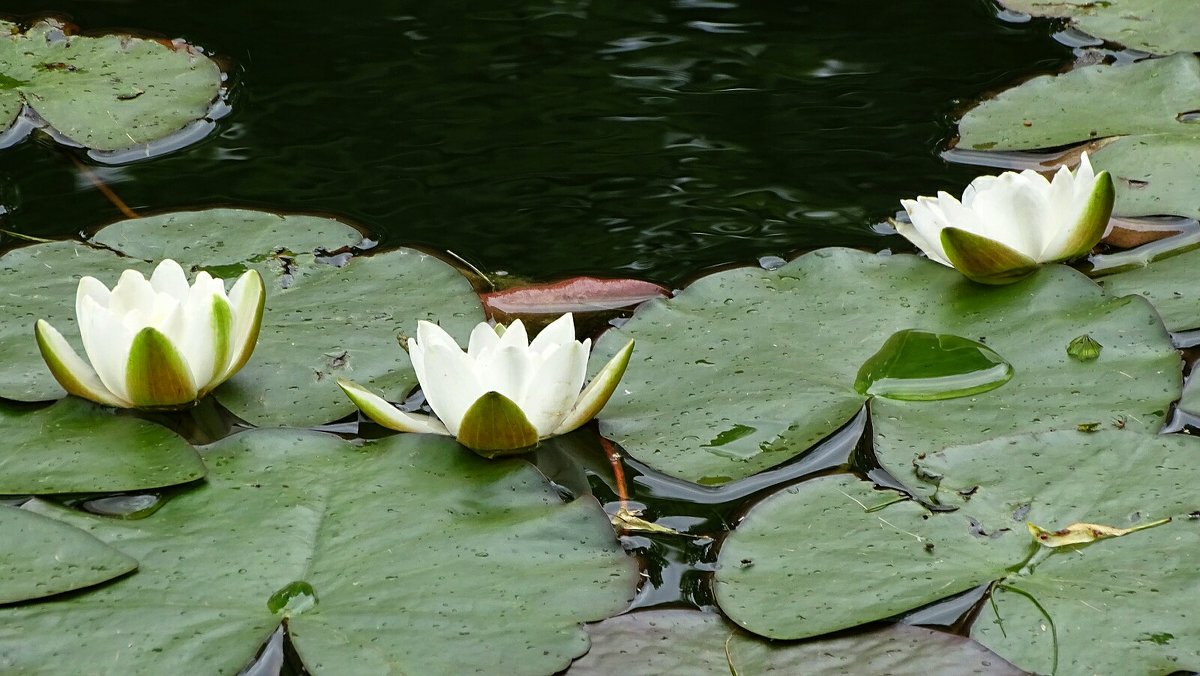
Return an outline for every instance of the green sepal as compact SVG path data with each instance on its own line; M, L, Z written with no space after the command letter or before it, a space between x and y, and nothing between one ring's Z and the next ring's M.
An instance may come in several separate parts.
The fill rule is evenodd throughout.
M162 408L182 408L194 403L198 394L187 363L167 336L153 327L145 327L137 334L132 343L126 368L126 382L129 400L135 407L151 409Z
M958 271L975 282L992 285L1001 285L1013 283L1025 278L1037 270L1038 264L1035 260L997 241L955 227L946 227L941 232L940 239L947 258Z
M498 392L489 391L474 402L465 414L459 427L457 438L458 442L486 458L519 453L537 444L540 435L517 404Z
M1113 210L1115 198L1115 189L1111 177L1106 170L1096 175L1096 181L1086 207L1079 219L1073 226L1074 235L1066 244L1067 254L1057 259L1056 262L1067 261L1087 255L1099 242L1105 234Z

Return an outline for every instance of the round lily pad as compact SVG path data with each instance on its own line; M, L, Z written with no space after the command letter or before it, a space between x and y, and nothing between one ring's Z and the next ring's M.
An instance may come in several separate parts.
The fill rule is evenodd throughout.
M23 32L13 23L0 21L0 133L14 125L24 105L67 142L100 151L119 151L149 145L206 118L221 90L222 74L214 62L197 49L181 42L168 43L124 35L85 36L67 35L62 25L52 20L42 20ZM19 139L7 137L8 144Z
M799 642L768 642L735 629L719 615L689 610L649 610L622 615L587 627L592 640L592 649L566 672L568 676L602 676L618 673L627 676L654 676L671 673L719 676L734 674L791 673L834 675L885 674L892 676L924 676L931 674L1014 676L1025 673L970 639L919 627L896 625L842 637Z
M0 432L4 439L4 451L0 455L0 494L26 495L31 494L114 492L141 490L189 482L204 477L206 467L193 448L175 433L158 425L132 417L115 415L112 411L73 397L69 397L43 409L22 411L0 402Z
M721 547L716 589L719 606L740 626L776 638L801 638L885 618L990 580L1006 591L994 593L971 635L1022 669L1043 673L1079 673L1128 673L1132 666L1157 673L1200 663L1200 638L1189 632L1195 588L1193 556L1200 534L1190 516L1200 505L1193 487L1200 478L1200 441L1187 436L1159 436L1113 431L1092 434L1065 431L1009 437L947 450L919 459L907 479L952 512L931 512L891 491L880 491L847 475L816 479L778 493L755 506ZM1031 536L1027 523L1052 532L1080 523L1135 531L1050 551Z
M602 433L620 444L634 457L667 474L707 485L747 477L797 456L844 424L869 400L876 453L885 465L906 466L915 454L1019 432L1070 429L1086 422L1124 418L1127 428L1157 432L1181 387L1180 359L1154 309L1141 297L1112 298L1081 274L1064 266L1047 266L1027 280L1000 288L972 283L951 269L910 255L873 255L845 249L826 249L805 255L774 271L747 267L703 277L672 299L645 303L628 323L601 336L592 362L601 363L632 337L638 344L622 383L600 416ZM920 379L921 369L906 366L904 353L923 359L924 349L911 349L883 359L877 355L906 329L936 336L920 343L987 356L962 362L972 369L1000 368L995 377L964 388L960 379L948 378L941 394L917 401L872 395L859 371L880 365L879 377ZM1070 342L1086 333L1105 347L1097 361L1080 362L1067 355ZM929 376L950 376L936 359Z
M0 540L5 544L0 549L0 604L7 604L50 596L99 584L134 570L137 562L84 531L53 519L18 508L0 506ZM5 653L0 653L0 667L5 667Z
M100 231L92 240L106 249L70 242L38 244L13 250L0 258L0 286L5 289L10 318L0 323L0 349L13 357L0 367L0 396L27 402L58 398L63 393L42 362L30 328L38 318L45 318L75 345L80 345L74 321L75 290L80 276L88 274L112 285L126 267L149 273L157 259L172 257L188 268L204 269L229 280L251 267L260 271L268 287L260 340L250 361L237 375L214 393L218 400L238 416L256 425L304 426L330 422L356 410L335 384L335 378L345 377L386 392L402 394L415 385L415 377L398 337L414 330L419 319L437 321L454 335L464 338L484 314L468 281L440 259L413 250L401 249L351 257L313 254L337 251L361 242L361 233L349 226L329 219L230 209L215 209L196 212L180 212L118 222Z
M591 497L564 504L547 481L527 463L484 461L443 436L405 434L357 446L325 434L273 429L244 432L212 445L205 455L211 471L207 482L174 498L153 515L135 522L110 520L37 503L37 510L83 529L140 560L138 574L83 594L0 611L0 671L74 673L94 669L98 655L108 656L104 668L145 673L238 673L283 620L308 671L315 674L392 673L475 673L541 674L557 672L588 648L587 636L578 623L610 617L628 605L638 578L635 563L624 555L601 508Z
M1115 213L1128 216L1169 214L1200 218L1200 189L1194 175L1200 156L1200 57L1188 53L1170 57L1117 65L1100 64L1079 68L1060 75L1037 77L1005 91L968 111L959 122L959 147L980 150L1029 150L1098 141L1090 157L1095 168L1111 172L1116 190Z
M1000 0L1001 4L1011 10L1037 16L1067 18L1080 30L1096 37L1149 53L1165 55L1180 52L1200 52L1200 35L1194 28L1200 24L1200 5L1176 0L1107 0L1103 2L1092 0Z

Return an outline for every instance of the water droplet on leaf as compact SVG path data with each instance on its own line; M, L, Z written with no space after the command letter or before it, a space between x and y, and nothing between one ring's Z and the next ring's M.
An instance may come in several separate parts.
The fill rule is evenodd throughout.
M862 394L900 400L923 401L941 400L974 395L1000 387L1012 378L1013 367L992 349L981 343L959 336L908 329L893 334L878 352L870 357L859 370L855 383L855 390Z

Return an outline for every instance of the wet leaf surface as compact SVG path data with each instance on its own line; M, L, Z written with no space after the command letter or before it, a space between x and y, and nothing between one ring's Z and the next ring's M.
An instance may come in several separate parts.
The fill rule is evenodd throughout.
M1174 0L1107 0L1103 2L1092 0L1000 0L1000 4L1011 10L1037 16L1068 18L1080 30L1090 35L1134 49L1161 55L1200 51L1200 37L1194 29L1200 22L1200 5Z
M122 35L82 36L64 34L62 25L52 20L37 22L22 33L15 24L0 20L0 147L20 139L2 136L15 122L25 105L68 142L101 151L118 151L146 145L169 136L206 117L221 91L222 75L217 65L200 51L183 43L168 46L158 41Z
M0 458L0 494L33 494L119 492L161 487L189 482L204 477L206 467L193 448L175 433L156 424L131 417L116 415L113 411L74 397L68 397L48 407L32 411L22 411L0 401L0 431L4 445Z
M0 506L0 586L0 604L7 604L50 596L99 584L138 568L136 561L81 530L50 518L14 507ZM5 656L0 651L0 666L4 666Z
M401 435L357 446L328 435L289 430L259 430L242 433L211 446L204 455L211 468L208 482L175 497L150 518L120 522L36 502L33 509L81 528L139 560L138 574L83 594L0 611L0 671L19 673L75 673L99 669L115 673L238 673L281 622L273 609L291 614L287 629L300 656L312 674L498 672L517 674L553 673L587 650L587 639L578 622L601 619L620 611L631 599L638 572L616 541L605 514L591 498L565 503L537 471L523 462L485 462L448 439L426 435ZM302 609L288 604L301 597L320 600Z
M1113 431L1091 434L1067 431L1004 438L936 453L918 461L904 478L927 498L956 511L929 512L912 501L890 502L894 494L845 475L817 479L777 493L754 507L721 547L716 594L722 609L744 628L775 638L801 638L890 617L902 606L913 608L994 579L999 587L972 628L972 636L1018 666L1034 672L1067 674L1167 672L1200 664L1200 639L1188 633L1196 586L1192 553L1200 542L1200 529L1188 517L1200 505L1193 487L1200 478L1200 441L1187 436L1152 436ZM1043 549L1028 534L1026 522L1051 524L1100 523L1139 531L1077 548ZM1176 638L1162 643L1144 639L1168 634Z
M1074 429L1078 423L1124 417L1130 429L1157 431L1181 389L1180 359L1156 313L1143 299L1107 297L1093 282L1065 266L1048 266L1026 281L1000 288L971 283L953 270L910 255L880 256L842 249L826 249L805 255L774 271L742 267L704 277L673 298L645 303L628 323L601 336L594 361L602 362L633 337L638 345L622 384L600 416L602 433L621 444L630 455L669 475L704 484L723 483L755 474L801 454L854 416L868 397L854 388L861 368L896 332L908 329L960 337L980 344L1012 363L1012 379L993 390L937 401L907 401L877 397L870 400L875 451L884 467L906 469L915 454L1020 432ZM1097 360L1082 364L1067 356L1065 346L1085 332L1106 347Z
M625 614L587 627L593 644L588 654L573 663L566 676L597 676L618 673L630 676L651 676L674 673L702 676L747 676L766 673L791 673L818 676L885 674L892 676L925 676L929 674L1012 676L1025 673L969 639L918 627L895 625L850 636L798 642L769 642L740 631L718 615L689 610L651 610Z

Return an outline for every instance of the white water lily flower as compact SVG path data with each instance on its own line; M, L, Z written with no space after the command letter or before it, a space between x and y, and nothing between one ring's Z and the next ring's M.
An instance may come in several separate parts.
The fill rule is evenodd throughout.
M901 201L912 223L895 223L897 231L922 250L930 259L955 268L974 281L991 284L1010 283L1028 276L1042 263L1066 261L1087 254L1104 235L1113 206L1114 188L1108 172L1095 173L1087 155L1083 153L1077 170L1073 173L1064 166L1054 176L1052 181L1031 170L976 178L964 192L961 201L942 191L937 198L925 197Z
M479 454L489 457L528 448L543 439L573 431L594 417L610 398L628 364L634 341L630 342L601 369L583 391L591 340L576 341L572 315L568 313L551 323L530 342L520 319L506 328L482 322L474 328L465 353L448 333L433 323L423 321L418 324L417 338L408 340L409 354L426 401L438 417L403 412L378 396L352 382L338 379L343 391L369 417L379 424L398 431L450 435Z
M191 404L234 375L249 359L257 341L266 294L261 276L254 270L242 274L227 295L222 280L201 271L189 287L186 274L177 262L166 258L156 268L148 281L139 271L125 270L112 290L90 275L80 280L76 298L76 318L88 362L81 358L56 328L40 318L34 327L39 348L52 374L68 393L110 406L125 408L180 408Z

